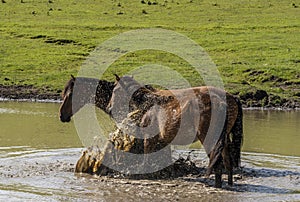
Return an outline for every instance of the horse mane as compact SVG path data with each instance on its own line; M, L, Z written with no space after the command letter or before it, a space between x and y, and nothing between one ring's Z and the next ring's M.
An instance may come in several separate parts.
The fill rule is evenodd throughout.
M63 90L61 95L63 96L61 97L64 97L68 91L68 90L72 90L74 86L75 79L73 76L65 85L64 90Z
M130 101L130 105L133 104L135 105L135 109L136 108L143 111L147 111L153 106L156 104L158 105L162 105L168 103L169 101L174 99L174 97L172 96L165 96L159 95L155 93L156 91L155 89L151 87L150 89L145 86L144 86L142 87L141 87L133 93L132 97Z
M111 98L115 84L116 83L104 80L99 80L98 83L96 91L96 95L94 99L95 105L99 108L105 111L106 113L106 109L109 102Z

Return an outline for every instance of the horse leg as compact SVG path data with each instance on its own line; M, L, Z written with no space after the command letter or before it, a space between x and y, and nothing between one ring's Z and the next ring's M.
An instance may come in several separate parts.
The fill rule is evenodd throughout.
M226 137L225 141L225 145L223 150L222 153L223 164L228 173L228 185L232 186L233 184L233 161L231 153L231 144L229 138L229 133Z
M231 152L230 147L230 143L227 142L229 141L225 141L225 146L222 152L222 154L223 164L228 173L228 185L232 186L233 184L233 161L232 157L230 153Z
M214 170L215 172L215 187L217 188L221 188L222 186L222 168L221 161L216 167Z
M152 152L155 151L156 147L158 143L158 138L159 138L157 134L156 136L149 138L145 138L144 141L144 153L147 154Z
M222 172L224 165L223 163L224 159L223 160L224 154L224 135L222 135L219 140L209 155L209 165L207 171L207 175L209 176L213 170L215 174L215 187L217 188L221 188L222 186ZM223 130L223 132L222 134L225 132Z
M222 186L222 168L219 164L215 169L215 187L217 188L221 188ZM232 169L228 171L228 184L229 186L233 186L233 171Z
M229 170L228 177L228 184L229 186L233 186L233 170L231 170L233 169Z
M157 134L156 136L149 138L145 138L144 141L144 165L147 165L149 160L147 156L147 154L149 154L155 151L156 147L156 146L158 143L158 138L159 138Z

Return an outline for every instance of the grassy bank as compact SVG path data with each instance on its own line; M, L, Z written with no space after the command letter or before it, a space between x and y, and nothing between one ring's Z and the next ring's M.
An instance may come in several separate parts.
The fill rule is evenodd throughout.
M227 90L233 93L244 96L248 93L263 90L275 96L279 99L299 100L300 94L300 3L292 0L284 0L280 1L272 0L255 1L241 0L218 0L214 1L206 0L199 1L193 0L158 0L154 1L126 0L29 0L7 0L0 2L0 85L31 85L45 92L58 92L64 85L70 74L76 75L82 64L91 51L104 41L120 33L134 29L142 28L159 27L172 30L185 35L195 41L206 50L218 67ZM125 73L130 70L145 64L156 63L171 67L185 76L192 85L201 85L201 81L192 71L188 71L189 66L185 61L170 54L153 51L147 52L143 51L126 55L113 64L106 74L108 79L112 79L111 72Z

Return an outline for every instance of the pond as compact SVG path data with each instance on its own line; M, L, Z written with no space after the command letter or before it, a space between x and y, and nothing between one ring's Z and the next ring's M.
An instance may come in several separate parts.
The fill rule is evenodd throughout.
M300 200L300 149L299 145L300 133L300 111L278 111L244 110L244 139L242 161L245 175L244 179L236 182L238 188L229 188L222 191L203 184L201 180L186 181L178 180L157 181L145 180L118 180L88 176L78 176L73 173L75 164L83 149L83 145L77 134L74 122L66 123L61 123L58 118L59 103L4 102L0 102L0 201L8 198L15 201L34 200L52 201L57 200L97 200L101 201L122 200L126 201L135 200L153 200L158 199L171 200L175 199L182 200L189 198L199 201L199 197L203 200L217 200L248 201L252 199L257 200ZM198 143L192 147L199 147L198 158L202 160L206 158L204 151ZM197 186L204 188L201 192Z

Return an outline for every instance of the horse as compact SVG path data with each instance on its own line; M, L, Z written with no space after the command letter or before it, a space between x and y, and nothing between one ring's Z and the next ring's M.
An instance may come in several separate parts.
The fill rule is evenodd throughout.
M209 163L207 171L207 177L214 171L215 175L215 187L222 188L222 171L224 167L228 173L228 184L233 186L233 168L240 167L240 156L243 137L243 118L242 105L238 98L227 92L218 88L209 86L205 86L174 90L149 90L135 80L131 77L127 76L120 77L116 75L116 83L110 100L107 109L113 118L117 118L124 119L124 115L120 112L124 110L124 106L128 106L126 110L130 112L137 109L143 113L138 128L144 137L144 154L154 152L158 144L163 147L171 144L189 144L195 141L200 140L209 158Z
M67 82L62 93L62 97L63 101L59 109L59 117L62 122L70 122L72 116L81 109L84 105L89 104L95 104L95 106L101 109L106 112L106 109L111 97L115 83L114 81L110 82L110 81L95 79L96 78L76 77L76 78L71 74L71 79ZM76 90L74 92L74 86Z

